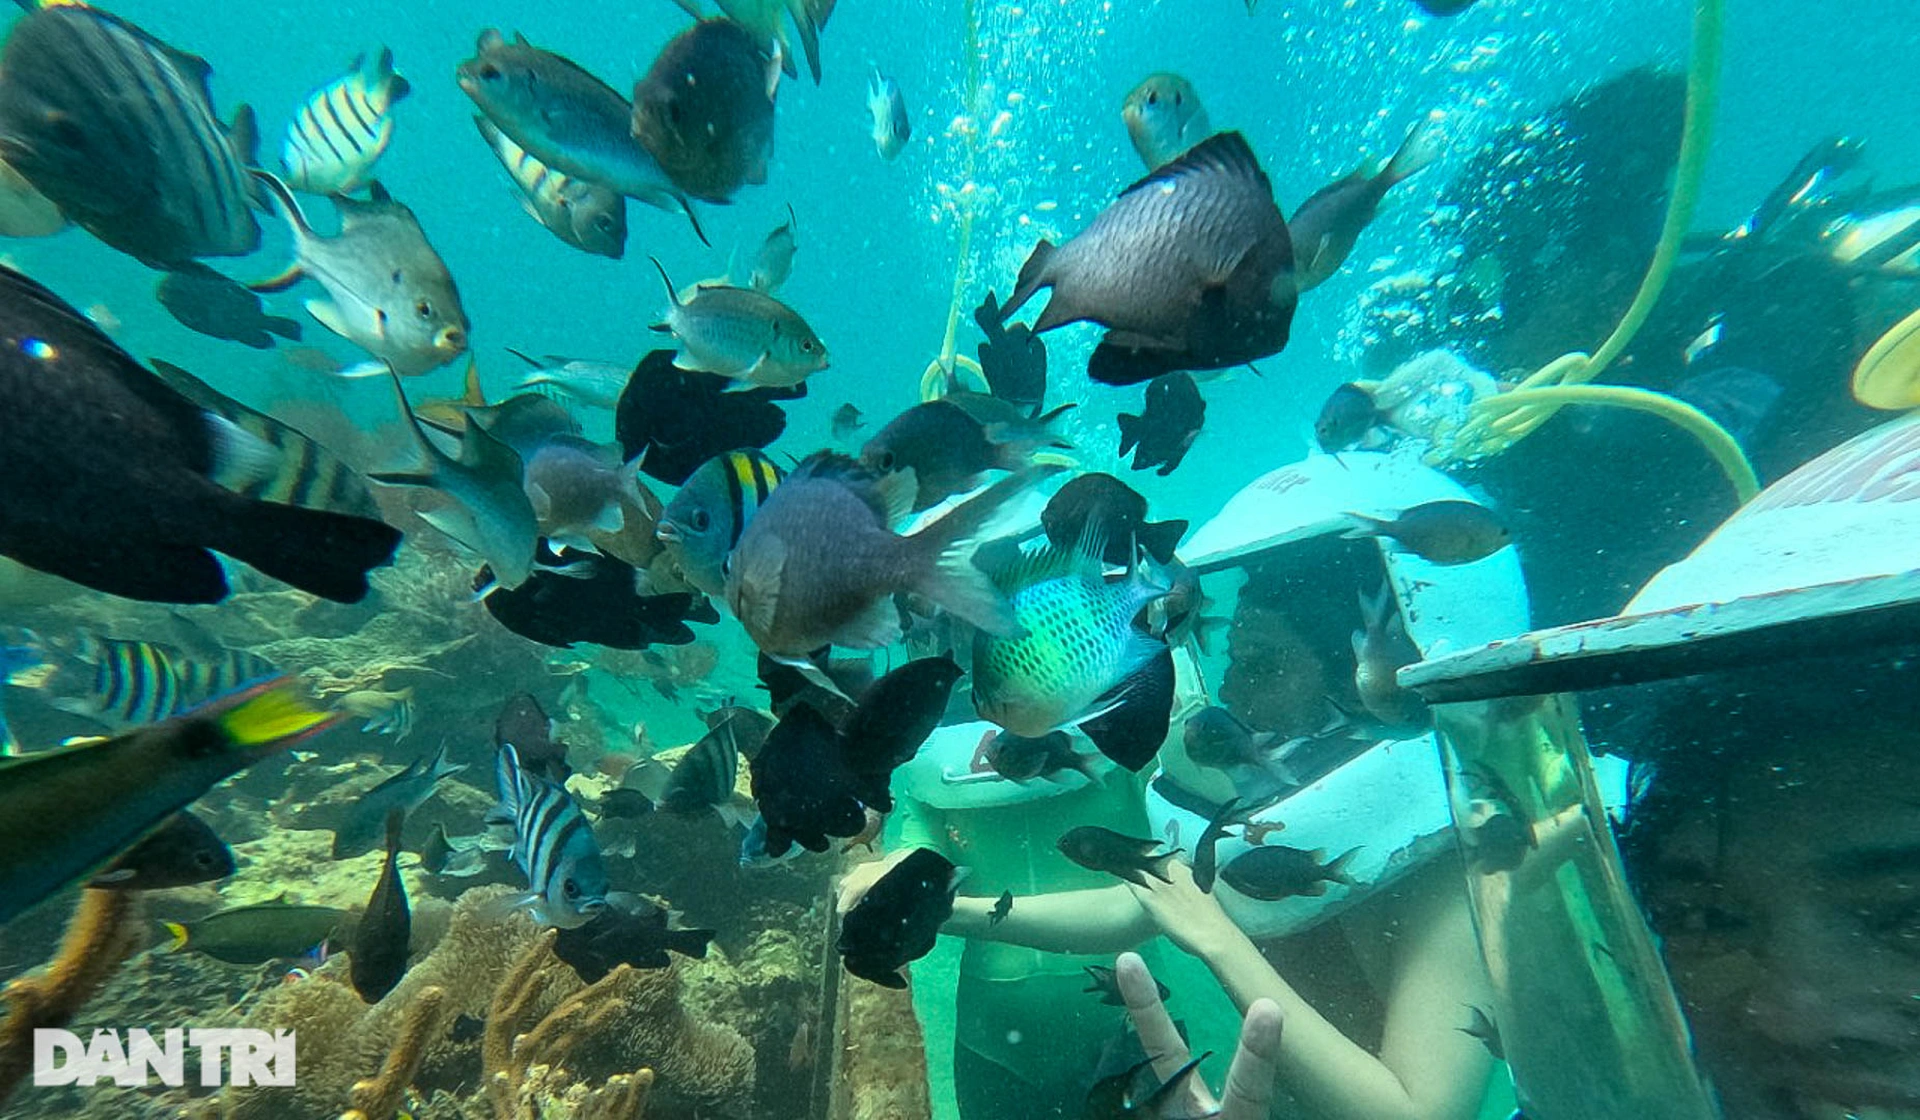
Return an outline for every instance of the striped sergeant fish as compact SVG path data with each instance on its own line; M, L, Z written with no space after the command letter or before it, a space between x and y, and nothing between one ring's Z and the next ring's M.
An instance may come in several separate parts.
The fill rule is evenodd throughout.
M253 162L257 137L252 110L242 105L230 129L216 118L209 89L210 66L201 58L173 48L128 21L85 5L60 2L31 10L13 25L0 56L0 156L64 214L112 247L157 268L182 265L197 257L246 255L258 248L261 233L250 206L252 187L244 167Z
M669 554L677 556L687 582L707 594L723 595L726 581L726 562L746 525L785 475L764 452L748 449L723 453L697 468L674 498L664 507L656 532Z
M503 744L496 759L496 777L501 802L487 819L490 825L512 828L511 858L529 878L530 893L511 901L513 906L527 906L536 920L544 925L572 928L585 924L606 908L609 883L597 841L579 806L563 787L523 768L514 745Z
M627 232L626 197L614 191L564 174L544 164L523 149L484 116L477 115L473 118L483 138L513 180L528 213L562 240L584 251L618 260L623 256Z
M294 189L319 194L343 194L360 189L372 179L372 168L391 142L395 127L390 108L409 94L411 85L394 71L392 50L383 48L370 64L367 54L355 58L347 75L311 93L290 125L283 147L284 180Z
M229 650L213 657L201 657L172 646L143 641L107 638L81 631L71 643L51 641L29 632L23 644L10 648L33 657L22 656L11 662L7 683L36 690L51 707L104 724L114 731L169 719L253 681L275 674L273 664L247 651Z

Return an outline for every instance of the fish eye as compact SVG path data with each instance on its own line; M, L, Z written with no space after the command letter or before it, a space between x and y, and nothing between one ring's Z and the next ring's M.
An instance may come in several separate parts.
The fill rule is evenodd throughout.
M501 76L501 72L498 67L491 63L485 63L479 69L479 76L486 81L497 81Z
M570 900L580 897L580 889L576 881L571 878L563 879L562 886L563 895Z
M433 308L431 304L428 300L423 299L416 301L415 308L416 314L423 319L428 319L432 317L433 313Z
M1157 91L1150 91L1146 98L1147 105L1157 105L1159 100L1159 95Z
M696 532L704 532L709 529L711 521L710 515L704 510L696 510L691 518L692 526Z
M810 339L803 339L800 344L802 351L808 353L812 353L816 349L816 345L814 341Z
M883 451L878 457L877 461L879 469L882 473L893 471L897 459L892 451Z
M602 214L595 218L594 223L595 228L603 232L611 232L613 228L613 222L611 216L606 214Z

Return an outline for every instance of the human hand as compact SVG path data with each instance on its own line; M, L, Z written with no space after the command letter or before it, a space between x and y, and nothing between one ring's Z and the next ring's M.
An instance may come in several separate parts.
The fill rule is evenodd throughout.
M1138 902L1161 932L1186 952L1204 959L1238 940L1244 940L1244 935L1223 910L1215 896L1199 889L1189 866L1177 859L1167 861L1166 873L1170 883L1148 878L1146 886L1127 884Z
M887 853L884 857L863 862L851 868L840 880L837 891L836 910L839 915L846 915L884 875L904 860L915 848L907 847Z
M1216 1100L1198 1076L1188 1077L1186 1093L1193 1110L1187 1114L1216 1116L1219 1120L1267 1120L1274 1092L1282 1033L1282 1014L1276 1002L1265 998L1254 1001L1245 1014L1241 1036L1221 1096ZM1139 954L1123 953L1116 960L1115 973L1127 1010L1144 1050L1153 1063L1154 1074L1164 1082L1188 1064L1191 1055L1160 1000L1157 985Z

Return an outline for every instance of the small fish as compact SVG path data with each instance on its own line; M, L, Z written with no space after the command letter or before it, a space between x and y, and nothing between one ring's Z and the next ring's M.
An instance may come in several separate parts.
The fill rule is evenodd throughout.
M13 647L16 666L5 682L33 689L47 705L119 731L181 715L206 702L277 673L271 662L245 651L230 650L214 656L192 654L176 647L144 641L105 638L88 631L78 631L69 639L54 640L27 630L20 646Z
M443 822L436 822L432 831L418 853L420 858L422 869L437 875L442 873L448 866L456 850Z
M684 213L703 245L707 240L688 199L632 133L634 107L619 93L566 57L534 47L518 34L511 43L496 29L482 31L474 57L460 64L456 73L459 85L501 132L542 164L565 175L669 211Z
M1438 17L1448 17L1460 14L1470 8L1478 0L1414 0L1416 6L1428 14Z
M589 807L601 819L635 819L652 813L655 809L654 801L639 789L625 788L616 788L609 791Z
M157 890L219 880L233 875L236 867L231 849L204 821L189 812L179 812L85 883L88 888L115 890Z
M669 40L634 90L631 131L678 188L698 200L726 204L742 185L766 183L774 133L774 103L780 75L778 60L765 55L749 31L729 19L701 20Z
M1383 421L1384 417L1373 395L1353 382L1340 384L1328 397L1316 419L1314 429L1316 443L1323 452L1334 453L1347 449L1358 443Z
M1150 875L1164 882L1171 882L1166 873L1167 864L1178 854L1179 849L1155 853L1162 843L1158 840L1133 838L1099 826L1086 825L1073 828L1059 838L1057 848L1072 862L1089 870L1106 872L1142 887L1148 886L1146 876Z
M1149 76L1126 95L1121 112L1132 144L1149 171L1154 171L1177 158L1196 144L1212 135L1211 123L1192 83L1182 75L1166 72L1157 72Z
M1009 915L1013 907L1014 897L1011 891L1007 890L1002 893L990 909L987 920L989 927L997 925Z
M861 461L878 475L911 470L917 487L911 509L916 512L938 504L954 494L973 489L988 470L1017 471L1030 464L1040 447L1071 447L1071 443L1052 432L1047 426L1075 404L1064 405L1046 416L1013 424L982 422L958 401L940 398L911 407L890 421L862 448Z
M366 1003L376 1003L396 986L406 971L411 938L411 913L397 864L405 811L397 806L386 817L386 855L382 869L349 943L350 963L349 978L354 989Z
M1124 996L1119 987L1114 967L1102 965L1082 965L1089 977L1089 986L1082 990L1089 994L1098 994L1103 1005L1118 1007L1126 1006ZM1172 996L1171 990L1156 978L1155 982L1158 998L1164 1001Z
M538 522L539 533L554 545L593 551L595 536L616 536L626 528L626 510L640 504L635 464L621 462L618 450L575 437L557 436L542 444L525 462L523 486Z
M1166 564L1170 585L1169 594L1149 607L1146 619L1146 631L1176 649L1193 642L1204 655L1211 656L1231 624L1227 617L1204 613L1213 603L1201 584L1199 574L1175 557Z
M1027 738L1002 730L991 734L982 749L982 759L994 772L1011 781L1029 781L1067 770L1078 772L1093 781L1096 777L1091 758L1075 750L1071 736L1066 731L1056 730L1037 738Z
M892 595L903 590L916 593L992 634L1019 633L1013 609L971 559L981 533L1004 504L1059 468L1034 466L1000 481L906 537L889 528L911 505L910 475L876 477L851 459L822 451L806 458L768 498L741 534L729 567L726 598L760 651L779 657L802 657L828 643L862 650L892 643L902 631Z
M964 672L949 655L911 660L883 675L862 694L852 714L841 727L842 755L849 769L865 783L860 793L863 803L883 813L893 809L890 784L892 772L912 759L945 715L953 688Z
M629 369L610 363L572 359L550 355L541 361L509 347L509 352L528 364L533 370L518 383L517 389L556 393L570 401L600 409L614 411L631 375Z
M0 157L64 214L110 246L158 269L181 265L200 256L243 256L257 249L261 235L251 207L246 167L254 163L257 134L252 110L242 105L229 127L216 118L209 90L212 69L205 60L170 46L126 20L85 4L63 3L33 8L11 26L0 59Z
M446 744L443 740L432 754L422 756L350 803L341 824L336 828L330 854L333 859L351 858L374 848L389 812L396 810L408 815L432 796L439 783L447 777L466 769L465 764L449 764L446 759Z
M1398 669L1419 659L1420 654L1405 631L1390 582L1371 600L1363 593L1358 597L1364 626L1350 635L1355 661L1354 683L1358 695L1367 712L1392 729L1418 729L1430 726L1431 716L1422 698L1397 684Z
M341 231L330 238L316 234L285 184L266 172L253 172L293 231L296 261L278 277L250 285L256 291L283 291L307 276L324 286L332 300L308 300L305 309L328 330L364 349L404 377L422 374L449 363L466 351L471 330L452 277L410 209L392 198L378 182L370 183L371 199L364 201L335 196L333 201L341 216Z
M1142 415L1119 414L1116 421L1120 436L1119 455L1133 453L1132 470L1142 470L1158 466L1157 475L1167 476L1181 464L1201 430L1205 415L1205 403L1191 374L1177 372L1156 377L1148 386Z
M334 717L311 708L292 681L281 677L229 696L185 715L110 738L0 761L0 880L0 924L130 849L225 778L333 725Z
M638 650L655 643L685 645L696 639L686 622L718 623L718 613L703 596L684 592L642 593L642 573L631 565L601 554L564 550L554 557L555 568L536 571L518 587L501 587L492 571L484 567L476 577L475 588L489 614L510 630L538 643L561 647L587 642L617 649Z
M1197 765L1224 770L1243 765L1286 771L1284 765L1276 757L1279 736L1273 732L1256 732L1223 706L1208 706L1188 718L1183 731L1183 744L1189 759ZM1288 784L1296 786L1300 783L1289 773L1275 774Z
M58 207L37 190L9 164L0 160L0 236L12 238L29 238L50 236L66 228L70 224Z
M1317 897L1326 893L1328 882L1354 888L1358 884L1346 870L1360 849L1354 848L1328 863L1323 848L1310 851L1279 845L1261 845L1242 853L1220 869L1220 879L1239 893L1264 901L1276 901L1295 896Z
M1142 495L1108 473L1091 473L1076 476L1054 494L1040 515L1041 524L1049 541L1058 548L1072 548L1091 528L1107 543L1101 560L1112 565L1131 565L1136 558L1135 547L1141 548L1163 565L1174 560L1174 551L1188 528L1187 520L1147 522L1148 503Z
M802 1019L796 1026L789 1046L787 1058L787 1067L790 1072L800 1072L812 1066L815 1060L814 1045L812 1041L810 1020Z
M941 926L952 914L954 896L963 874L954 864L930 848L917 848L878 880L843 918L836 948L850 973L884 987L903 990L907 985L901 970L933 949Z
M830 424L834 440L841 442L849 441L858 430L866 426L860 409L849 402L841 405L834 413Z
M1300 292L1311 290L1332 276L1345 262L1388 191L1437 160L1441 153L1436 132L1425 120L1411 129L1396 153L1381 171L1370 175L1364 167L1319 190L1302 202L1287 224L1292 243L1295 282Z
M871 74L868 87L867 104L871 119L871 138L882 159L892 161L904 150L912 135L911 120L900 88L893 79L885 76L876 68Z
M799 703L790 708L774 727L751 765L751 789L765 826L764 853L778 859L796 843L810 851L827 851L830 837L848 838L858 835L865 827L867 813L858 793L865 784L846 764L837 730L811 704Z
M0 554L109 594L157 602L210 603L224 599L229 585L214 549L315 595L355 603L367 594L367 571L390 561L401 534L378 519L363 485L341 463L298 432L215 392L183 370L156 362L162 374L152 374L69 305L19 272L0 267L0 339L13 340L0 348L0 412L11 419L6 439L0 441Z
M1089 376L1104 384L1133 384L1174 370L1223 369L1277 353L1287 341L1297 296L1291 283L1292 246L1268 179L1239 132L1226 132L1211 137L1126 190L1084 230L1059 247L1041 240L1020 270L1014 293L1000 312L1003 322L1043 288L1051 288L1049 303L1031 329L1038 334L1076 321L1094 321L1109 331L1089 362Z
M372 473L369 477L386 484L430 489L452 500L421 515L428 523L483 557L502 587L515 589L531 576L538 543L538 519L523 487L524 467L521 455L479 423L469 423L461 433L458 458L448 455L430 439L408 402L396 373L393 384L404 419L413 432L416 451L425 464L424 469Z
M528 214L564 242L586 252L618 260L623 258L628 229L625 197L613 189L567 175L544 164L513 141L485 116L477 115L473 118L481 135L509 175Z
M389 146L396 126L390 108L409 94L411 85L394 71L392 50L383 47L377 55L362 55L353 61L346 75L312 92L301 106L287 132L282 159L285 182L294 189L316 194L347 194L358 190L371 182L373 166Z
M716 0L716 4L727 17L748 30L758 44L780 59L783 70L789 77L796 74L792 41L787 32L783 16L790 17L808 63L813 82L818 85L821 78L819 37L835 8L837 0ZM676 0L692 12L691 0Z
M1082 1120L1161 1120L1200 1115L1186 1110L1192 1106L1185 1103L1192 1080L1197 1077L1200 1064L1213 1054L1209 1051L1191 1058L1176 1069L1165 1082L1158 1081L1151 1071L1155 1058L1145 1058L1126 1070L1098 1080L1088 1091L1085 1107L1081 1114Z
M682 301L658 260L654 261L672 301L664 319L651 328L672 335L679 348L673 363L680 369L715 374L729 380L728 390L736 392L753 388L790 388L830 365L826 346L799 315L777 299L759 290L722 286L699 286L690 300Z
M797 248L797 219L790 204L787 222L769 232L751 262L743 270L738 262L729 268L729 283L774 295L790 277Z
M1196 840L1193 864L1193 876L1196 886L1203 892L1211 893L1217 870L1217 844L1226 834L1227 827L1237 821L1241 812L1241 802L1237 797L1222 804L1209 820L1200 837Z
M723 809L734 797L740 757L735 747L729 724L723 724L711 729L690 748L672 768L655 802L660 810L688 815Z
M334 702L335 709L365 721L361 729L363 733L394 735L397 741L406 737L412 730L414 688L410 687L394 690L365 689L347 693Z
M509 744L514 745L522 765L530 771L556 782L564 782L573 771L567 762L567 746L555 736L555 724L532 694L520 691L503 702L494 724L493 741L496 751Z
M314 947L352 932L353 919L348 911L326 906L287 903L283 899L229 908L188 923L162 922L171 938L164 952L194 951L233 965L256 965L279 959L300 959L313 952Z
M713 458L733 450L763 448L779 437L786 427L786 415L776 402L805 396L805 386L732 392L730 381L676 367L672 350L658 350L645 355L634 371L615 411L615 435L626 457L641 456L641 469L649 476L672 485L684 484L696 469Z
M766 454L752 449L728 452L701 466L665 506L656 531L669 553L677 557L686 579L700 590L715 595L725 594L727 558L738 543L743 531L785 476Z
M554 938L554 955L574 969L583 983L594 984L623 963L637 969L658 969L670 966L669 950L687 957L703 960L716 930L671 928L671 915L664 909L636 896L614 892L605 907L581 926L561 929Z
M974 313L974 320L986 337L976 348L979 363L993 395L1037 416L1043 406L1047 384L1047 352L1044 342L1025 324L1003 325L1004 316L991 289Z
M1484 1009L1476 1005L1468 1005L1470 1020L1468 1026L1455 1028L1463 1033L1480 1041L1496 1061L1506 1061L1504 1046L1497 1026Z
M297 342L303 337L299 321L265 313L260 295L206 266L194 263L166 272L156 284L156 298L179 323L201 334L263 350L275 347L275 335Z
M1392 540L1403 549L1438 565L1455 565L1476 562L1511 544L1510 531L1494 512L1479 503L1456 500L1438 500L1407 508L1397 518L1381 519L1350 512L1345 515L1358 525L1346 535L1351 538L1382 537Z
M609 884L598 844L581 810L563 787L522 768L515 747L508 743L496 756L496 782L501 802L488 819L490 825L511 825L513 843L509 855L529 880L530 892L515 903L528 908L538 923L565 928L582 926L608 907Z

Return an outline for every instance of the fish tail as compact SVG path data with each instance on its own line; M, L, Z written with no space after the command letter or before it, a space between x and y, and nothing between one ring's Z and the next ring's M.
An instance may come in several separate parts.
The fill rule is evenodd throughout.
M1141 429L1144 421L1144 416L1123 413L1117 415L1116 420L1120 436L1120 441L1118 454L1123 457L1141 442L1144 433Z
M1181 853L1183 849L1175 848L1170 851L1146 858L1143 863L1143 870L1164 882L1172 883L1168 873L1168 868L1173 859Z
M1062 469L1056 466L1035 466L1002 479L905 540L915 554L908 568L913 588L959 617L997 635L1013 637L1026 633L992 579L973 563L973 552L1005 503Z
M162 951L169 953L176 953L182 950L188 945L189 935L187 928L183 924L169 921L162 922L171 939Z
M668 294L672 306L676 308L681 307L682 303L662 263L655 257L650 256L649 260L653 263L661 278Z
M1015 288L1007 302L998 309L998 323L1004 323L1040 289L1051 282L1047 274L1047 267L1057 248L1049 241L1043 238L1038 242L1019 272Z
M1164 562L1172 558L1190 523L1185 520L1171 520L1142 525L1137 535L1137 543L1157 559Z
M282 748L311 737L339 722L339 715L319 710L311 704L294 678L282 676L268 679L204 706L194 715L212 720L233 747L256 749L265 747Z
M1434 162L1443 154L1440 135L1430 119L1422 119L1411 128L1399 148L1380 174L1379 181L1388 189L1409 178Z
M1391 535L1388 522L1352 511L1344 511L1342 515L1354 524L1342 535L1343 539L1359 540Z
M257 168L248 168L255 180L265 191L274 208L294 229L296 242L311 235L311 227L291 191L281 179L270 172ZM267 279L247 284L248 289L257 292L277 292L287 290L300 280L305 273L296 253L296 258L283 272Z
M1348 869L1361 848L1355 847L1344 853L1325 867L1321 874L1325 880L1352 887L1357 885L1357 881L1353 878Z

